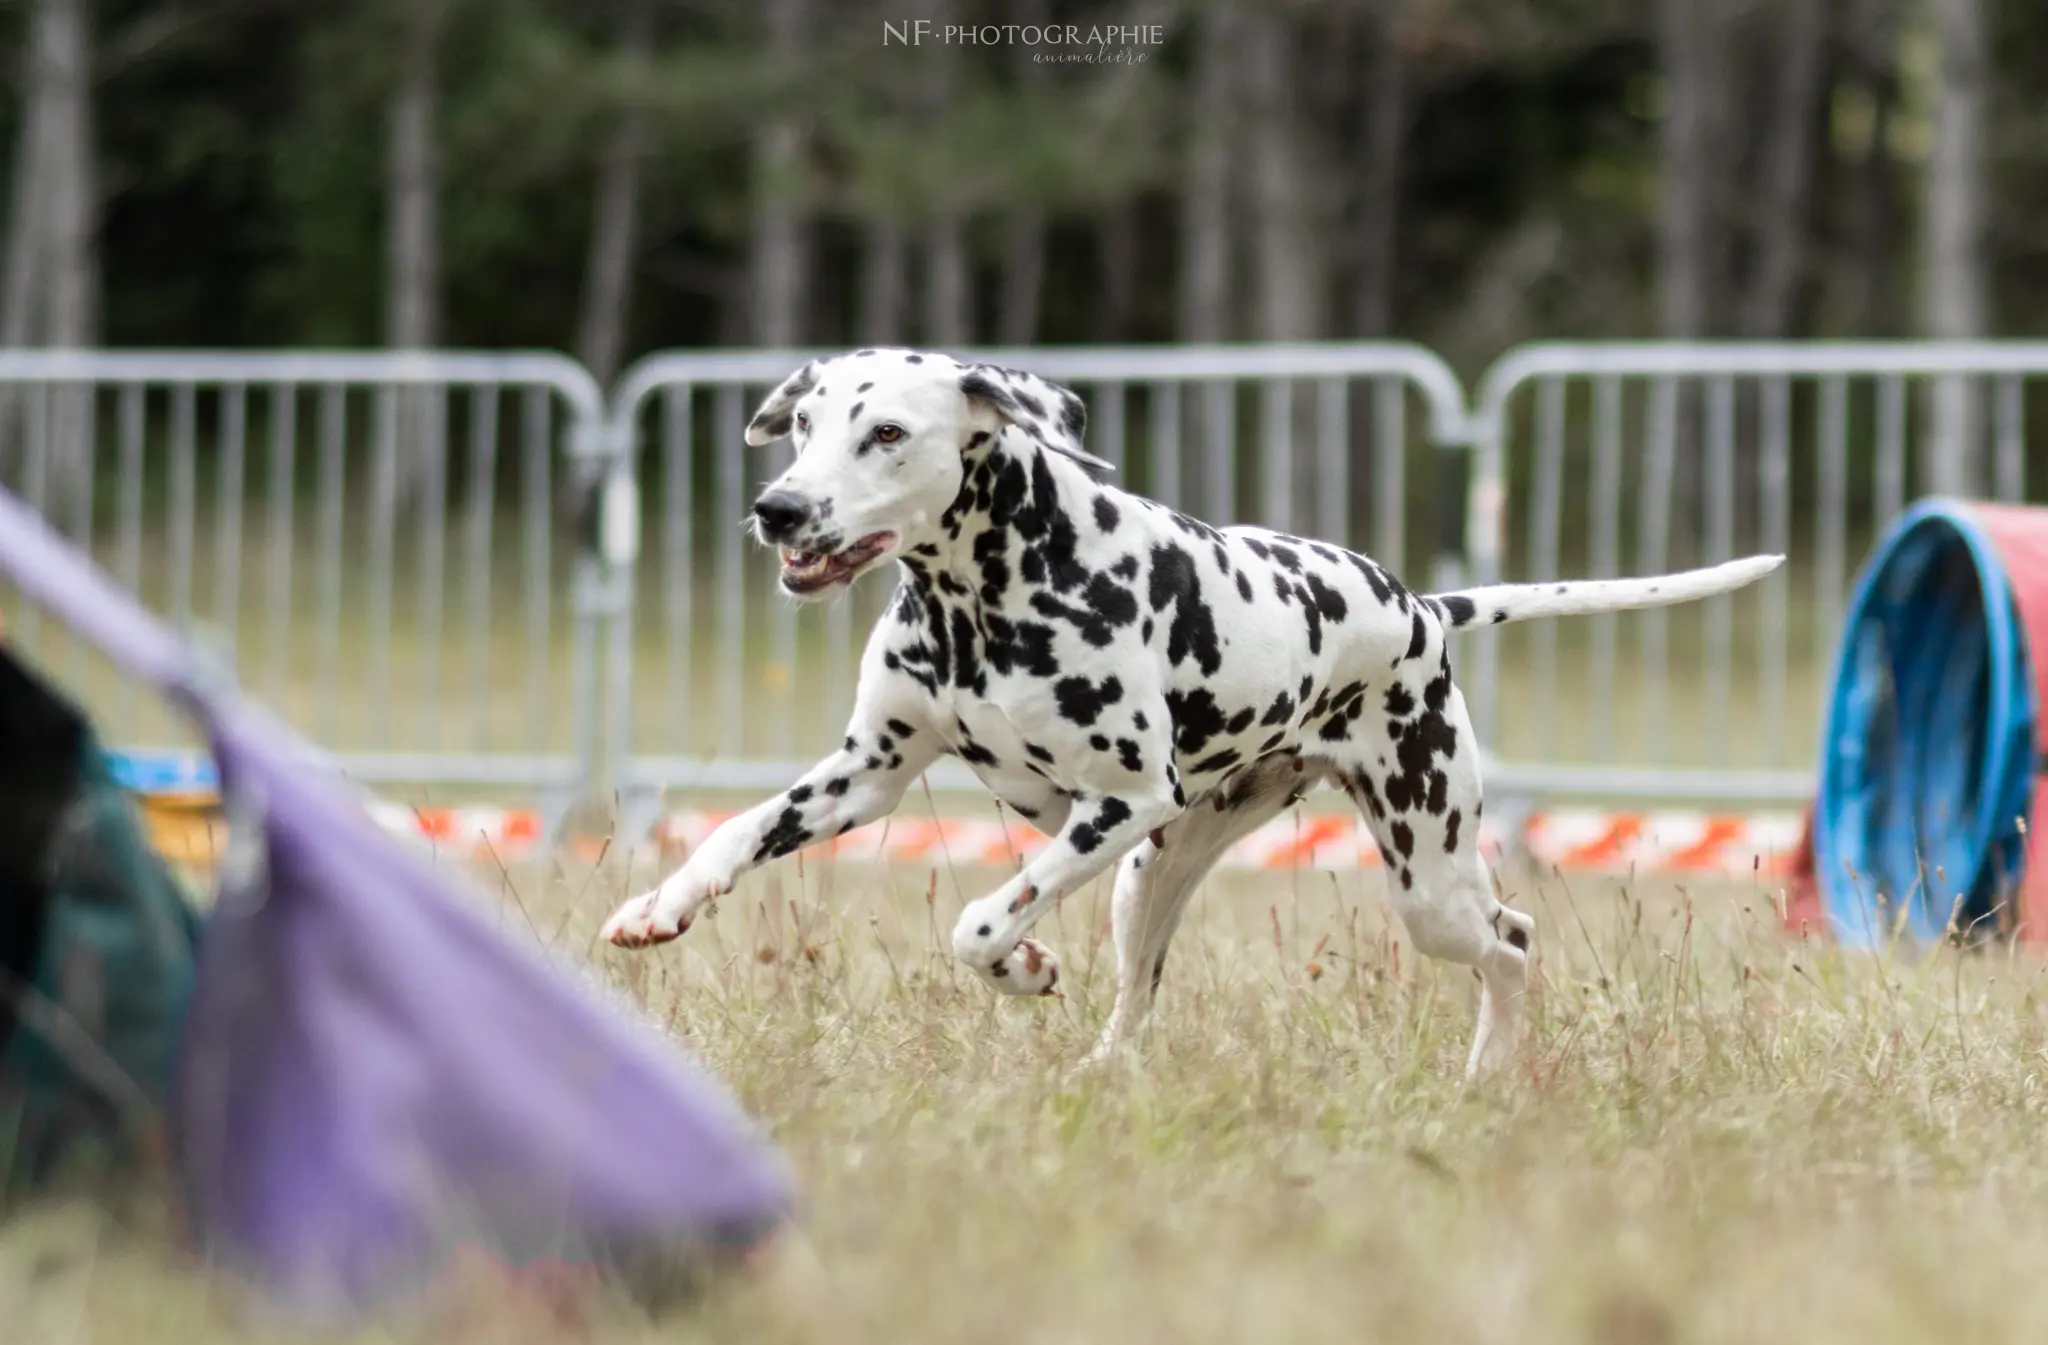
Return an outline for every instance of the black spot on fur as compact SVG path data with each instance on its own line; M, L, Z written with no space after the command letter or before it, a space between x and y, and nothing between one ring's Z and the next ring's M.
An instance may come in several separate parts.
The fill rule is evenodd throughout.
M1205 688L1197 688L1185 694L1172 690L1168 691L1166 698L1175 747L1178 752L1191 755L1200 751L1225 728L1226 719L1212 693Z
M1123 694L1120 680L1113 675L1104 679L1099 685L1084 677L1061 678L1054 686L1054 695L1062 717L1082 727L1091 726L1107 707L1118 702Z
M1475 613L1475 604L1468 598L1453 595L1440 600L1446 617L1453 627L1462 627L1470 623Z
M900 720L892 718L886 721L886 726L896 737L906 740L914 736L914 729L908 724Z
M1118 526L1120 515L1113 501L1106 495L1097 495L1093 501L1092 508L1095 521L1099 529L1105 533L1111 532Z
M1172 605L1175 614L1168 631L1167 657L1176 667L1192 656L1204 675L1212 676L1220 669L1222 660L1213 615L1201 595L1196 566L1190 553L1170 543L1153 547L1149 591L1150 606L1156 613Z
M1069 841L1077 852L1086 855L1099 848L1110 832L1131 818L1132 812L1129 806L1120 799L1109 797L1101 800L1092 818L1087 822L1075 825L1069 833Z
M850 786L850 777L836 777L826 783L824 787L825 794L831 797L840 797L844 795Z
M793 806L784 810L773 827L765 834L754 856L754 863L759 864L791 853L811 840L813 834L804 826L802 809Z
M1414 660L1421 657L1427 646L1427 628L1420 610L1412 613L1411 626L1411 642L1404 656L1405 660Z
M1446 823L1446 836L1443 850L1448 854L1456 854L1462 817L1458 810L1453 809L1448 812Z
M790 788L787 793L787 798L791 804L800 804L806 802L813 796L813 788L806 784L798 784Z

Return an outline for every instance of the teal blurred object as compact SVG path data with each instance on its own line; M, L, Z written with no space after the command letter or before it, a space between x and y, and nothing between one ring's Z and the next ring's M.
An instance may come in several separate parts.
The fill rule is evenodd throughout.
M119 1173L145 1158L160 1128L185 1009L192 991L199 921L168 865L149 844L136 808L82 713L0 648L0 1211L66 1178Z

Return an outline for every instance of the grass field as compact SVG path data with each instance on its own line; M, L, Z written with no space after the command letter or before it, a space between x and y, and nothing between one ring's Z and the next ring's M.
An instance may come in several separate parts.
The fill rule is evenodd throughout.
M596 873L535 869L485 877L505 930L591 962L723 1075L786 1148L801 1178L815 1271L731 1283L658 1320L606 1300L569 1325L517 1298L479 1289L362 1338L413 1341L1301 1341L1598 1342L2040 1340L2048 1329L2048 1168L2043 1165L2043 965L2007 952L1848 957L1780 934L1771 892L1742 883L1701 886L1511 875L1510 891L1540 918L1528 1048L1513 1075L1473 1089L1460 1080L1475 991L1468 973L1417 962L1380 902L1377 873L1234 875L1212 881L1176 945L1155 1027L1140 1058L1092 1075L1074 1071L1108 1006L1107 884L1096 883L1040 927L1067 967L1062 1001L997 1001L939 954L957 908L1000 878L995 872L780 864L750 877L680 944L650 955L591 951L597 924L639 878L616 860ZM73 1206L0 1230L0 1335L25 1342L240 1342L289 1338L181 1270L157 1216L122 1219Z

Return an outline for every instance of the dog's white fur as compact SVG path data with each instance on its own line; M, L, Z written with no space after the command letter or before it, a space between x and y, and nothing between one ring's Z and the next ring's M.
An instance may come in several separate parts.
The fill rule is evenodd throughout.
M784 588L808 595L833 590L891 559L903 570L896 599L869 639L845 741L787 791L724 824L659 887L622 905L603 934L624 947L672 939L748 868L885 815L940 754L961 755L996 794L1053 838L1013 879L963 910L953 934L954 954L999 992L1051 993L1059 963L1027 933L1058 900L1121 859L1112 903L1119 990L1097 1052L1125 1040L1148 1012L1188 897L1225 848L1322 781L1337 784L1359 804L1388 861L1389 896L1418 950L1478 969L1482 1004L1467 1069L1475 1073L1508 1059L1517 1043L1533 920L1500 902L1477 844L1482 803L1477 745L1451 674L1444 632L1464 626L1677 603L1733 590L1768 574L1782 559L1763 556L1663 578L1492 587L1433 597L1415 596L1365 556L1252 527L1216 529L1099 482L1108 469L1083 448L1080 399L1033 376L911 351L878 349L806 365L767 398L747 431L752 445L792 432L799 456L757 504L763 530L784 546Z

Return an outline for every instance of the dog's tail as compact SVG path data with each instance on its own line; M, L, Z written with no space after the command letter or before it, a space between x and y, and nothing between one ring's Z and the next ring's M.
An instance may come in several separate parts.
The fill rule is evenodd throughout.
M1785 557L1764 554L1705 568L1657 577L1488 586L1426 597L1449 629L1551 617L1590 614L1663 606L1696 600L1742 588L1779 568Z

